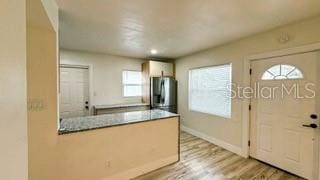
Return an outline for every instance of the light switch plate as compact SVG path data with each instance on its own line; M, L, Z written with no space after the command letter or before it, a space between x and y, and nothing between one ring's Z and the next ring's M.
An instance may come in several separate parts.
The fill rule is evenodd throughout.
M44 109L44 100L42 99L28 99L28 111L43 111Z

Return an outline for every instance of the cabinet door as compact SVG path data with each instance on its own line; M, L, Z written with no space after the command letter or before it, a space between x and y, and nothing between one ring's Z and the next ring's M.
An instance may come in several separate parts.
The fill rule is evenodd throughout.
M173 64L171 63L162 63L162 71L164 72L164 76L174 76L173 69Z
M150 76L152 77L156 77L161 76L161 72L163 72L163 75L166 76L173 76L173 64L171 63L167 63L154 61L150 61Z

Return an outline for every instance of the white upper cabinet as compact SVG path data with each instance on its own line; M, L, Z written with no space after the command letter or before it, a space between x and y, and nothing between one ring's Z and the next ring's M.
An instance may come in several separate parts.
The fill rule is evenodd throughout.
M162 71L164 76L174 76L174 67L173 63L162 62L156 61L149 61L149 76L152 77L156 77L161 76L162 73Z

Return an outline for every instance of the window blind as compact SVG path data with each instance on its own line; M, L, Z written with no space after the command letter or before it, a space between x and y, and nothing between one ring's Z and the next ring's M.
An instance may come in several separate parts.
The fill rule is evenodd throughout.
M142 96L142 73L138 71L129 71L125 70L127 71L123 71L123 96L125 97Z
M225 65L213 66L194 69L189 71L189 109L191 110L229 118L231 118L231 73L232 67L230 63Z

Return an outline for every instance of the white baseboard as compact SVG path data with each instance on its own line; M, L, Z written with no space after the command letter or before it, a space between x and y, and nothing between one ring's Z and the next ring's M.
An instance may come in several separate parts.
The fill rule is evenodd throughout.
M203 133L187 127L185 126L181 126L181 130L191 134L195 136L205 140L216 145L221 147L234 153L239 155L243 157L245 157L242 153L242 148L228 143L218 139L214 138Z
M130 169L124 172L118 173L114 175L105 178L102 180L125 180L132 179L160 168L173 163L177 162L179 159L178 154L164 159L159 160L143 165L139 167Z

